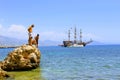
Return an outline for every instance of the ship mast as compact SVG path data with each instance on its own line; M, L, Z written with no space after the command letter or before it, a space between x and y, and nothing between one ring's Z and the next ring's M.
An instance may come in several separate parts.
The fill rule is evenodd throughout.
M80 28L80 43L82 43L82 30Z
M76 43L76 37L77 39L76 34L76 28L75 26L74 38L74 43Z
M68 30L68 41L70 41L70 30Z

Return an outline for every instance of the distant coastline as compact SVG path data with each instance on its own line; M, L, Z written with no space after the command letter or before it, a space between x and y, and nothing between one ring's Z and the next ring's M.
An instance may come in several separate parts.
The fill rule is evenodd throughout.
M0 46L0 48L16 48L20 46L18 46Z

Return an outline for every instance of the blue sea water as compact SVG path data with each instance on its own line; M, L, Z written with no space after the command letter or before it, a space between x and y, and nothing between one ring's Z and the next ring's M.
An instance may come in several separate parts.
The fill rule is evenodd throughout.
M40 47L41 55L41 62L40 67L41 71L40 75L46 80L120 80L120 45L103 45L99 46L95 45L97 46L87 46L83 48L67 48L58 46L44 47ZM10 48L6 49L0 49L0 60L3 60L6 56L12 49Z

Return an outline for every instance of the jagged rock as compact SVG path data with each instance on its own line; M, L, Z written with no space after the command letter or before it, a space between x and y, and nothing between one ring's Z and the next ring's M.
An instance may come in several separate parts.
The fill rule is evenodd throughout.
M0 67L0 80L2 79L3 80L5 78L7 78L11 76L5 71L3 71Z
M6 58L2 62L1 68L6 71L22 70L27 70L35 68L39 66L40 60L40 55L41 55L39 50L36 46L32 45L33 46L27 45L23 45L15 49L11 52L10 52Z

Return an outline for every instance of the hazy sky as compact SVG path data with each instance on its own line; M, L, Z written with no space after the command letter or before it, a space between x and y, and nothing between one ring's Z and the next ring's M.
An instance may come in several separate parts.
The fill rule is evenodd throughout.
M93 40L102 42L107 43L119 43L120 45L120 0L0 0L0 35L12 37L15 37L21 39L27 39L27 29L29 25L34 24L35 26L33 30L34 30L33 36L34 35L38 33L40 34L40 40L48 40L61 41L65 39L67 39L67 32L71 27L74 28L75 26L76 25L78 32L81 28L83 32L83 37L85 40L89 40L89 38L92 38Z

